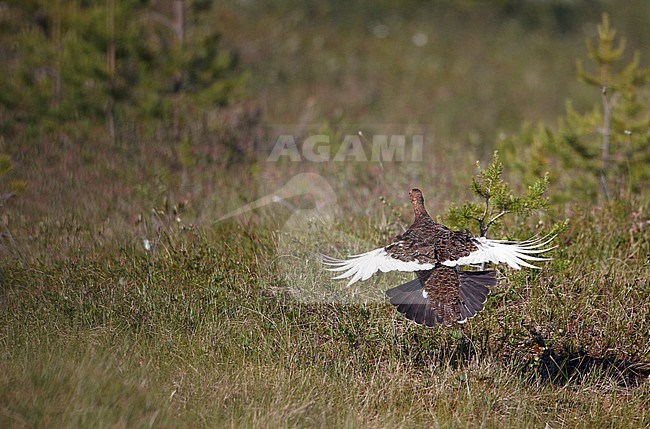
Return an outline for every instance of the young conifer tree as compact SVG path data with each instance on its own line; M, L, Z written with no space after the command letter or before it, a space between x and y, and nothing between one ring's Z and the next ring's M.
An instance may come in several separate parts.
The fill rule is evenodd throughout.
M446 223L452 228L469 231L480 236L486 236L491 228L502 228L505 216L510 214L521 219L526 219L531 213L545 211L548 205L548 198L544 196L549 186L548 174L545 174L533 182L522 196L516 196L509 185L503 178L503 165L498 154L495 150L491 163L483 170L477 161L478 173L471 181L471 191L481 202L467 202L460 206L452 205L446 214ZM555 234L566 228L566 222L553 224L547 233Z
M608 15L604 14L598 29L596 42L587 38L586 44L590 65L577 61L578 78L597 90L600 101L592 110L582 113L573 108L571 102L567 101L567 112L557 127L549 127L543 124L524 124L518 133L504 134L497 144L505 164L518 173L522 181L530 182L544 170L550 171L550 178L556 189L554 201L596 200L617 197L626 192L637 193L649 188L650 178L650 92L647 84L650 80L650 68L640 68L640 54L635 53L630 63L624 64L625 39L617 39L615 30L611 27Z
M640 56L637 51L629 64L623 64L626 45L625 38L616 38L617 32L611 27L608 14L603 14L601 23L597 27L597 39L595 44L590 38L586 40L588 56L592 63L589 71L579 58L577 62L578 78L593 87L600 92L601 103L590 112L579 114L569 103L567 115L562 125L562 136L559 143L568 148L565 159L565 167L574 169L578 168L591 174L591 181L600 191L600 195L605 199L618 196L625 190L637 191L650 181L650 169L646 168L650 160L650 94L644 88L650 81L650 68L640 68Z

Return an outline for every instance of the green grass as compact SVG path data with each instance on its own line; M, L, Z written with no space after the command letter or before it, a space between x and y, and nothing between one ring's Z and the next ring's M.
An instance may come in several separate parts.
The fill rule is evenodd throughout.
M285 278L293 276L277 269L277 235L264 225L250 228L233 225L199 233L190 231L162 240L154 258L139 247L85 250L83 258L47 263L13 264L5 268L7 306L2 315L1 346L3 369L0 379L2 427L59 426L89 427L354 426L525 427L642 427L650 422L647 378L650 373L647 316L650 270L647 232L632 243L628 231L617 227L630 213L620 207L577 215L571 229L563 235L556 259L539 273L510 273L494 292L484 313L461 328L430 330L413 325L384 303L350 304L302 303L293 299ZM616 220L590 229L593 215ZM366 234L380 234L381 226L370 223ZM317 237L303 236L305 242L318 243Z
M0 149L17 163L13 174L29 183L25 193L2 207L1 271L0 306L0 427L305 427L609 427L650 427L650 301L650 200L647 193L597 205L575 200L553 205L544 216L509 223L510 232L524 239L558 220L570 218L569 228L555 240L559 247L541 271L504 269L483 313L463 326L430 330L412 324L382 300L382 291L411 277L390 272L349 288L331 280L314 259L315 251L341 256L381 246L412 222L406 194L411 186L422 187L434 217L467 198L475 160L492 152L491 138L501 126L518 129L518 121L556 118L567 94L588 106L592 97L577 85L572 68L575 56L582 55L582 33L558 34L542 28L528 33L522 23L485 10L469 1L440 15L439 9L397 13L387 6L371 11L372 19L386 20L393 29L389 40L372 37L364 10L314 9L267 5L253 21L248 6L223 5L220 10L225 43L241 51L243 65L252 72L251 102L264 106L264 121L314 124L328 134L356 132L358 124L402 124L410 132L421 130L436 137L420 163L269 163L262 157L236 161L220 158L218 141L192 141L196 165L183 172L174 142L158 135L125 131L114 145L103 138L85 138L62 131L49 135L2 137ZM215 224L217 218L280 187L300 172L317 173L328 182L337 198L332 222L305 221L295 213L310 213L318 197L304 195ZM413 31L439 29L440 39L421 50L409 43ZM637 5L637 14L621 9L613 19L626 19L635 35L647 35L638 22L648 9ZM295 43L317 47L301 56L290 50ZM497 95L480 93L486 78ZM154 250L144 250L143 238L154 242ZM458 26L458 17L468 18L473 25ZM309 96L316 100L314 112L307 109ZM524 187L513 173L513 188ZM243 141L260 129L238 135Z

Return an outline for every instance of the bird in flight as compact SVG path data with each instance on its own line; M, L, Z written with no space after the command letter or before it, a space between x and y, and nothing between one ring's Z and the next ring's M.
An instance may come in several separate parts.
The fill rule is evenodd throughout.
M342 272L333 279L350 279L348 286L360 280L366 280L378 271L385 272L393 271L416 272L417 278L385 292L390 303L409 320L430 327L441 324L464 323L483 309L491 288L497 284L496 270L467 271L459 270L461 266L482 266L487 263L504 263L517 270L522 267L539 268L528 262L550 260L539 255L554 248L544 248L555 236L519 241L494 240L483 237L475 237L466 232L454 231L434 221L426 210L422 193L419 189L412 189L409 194L415 217L413 224L402 234L397 236L394 241L386 246L344 259L337 259L322 254L321 259L329 271Z

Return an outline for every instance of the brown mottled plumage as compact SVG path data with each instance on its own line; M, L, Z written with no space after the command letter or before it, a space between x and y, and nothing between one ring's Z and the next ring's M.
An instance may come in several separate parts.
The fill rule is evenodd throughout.
M406 261L417 259L421 261L434 262L439 262L447 260L455 260L468 255L479 248L473 241L473 237L465 232L454 231L434 221L429 215L424 206L424 201L421 191L413 188L410 192L410 199L414 209L415 217L414 223L402 234L397 236L394 243L386 247L387 254L395 258Z
M459 272L456 268L451 268L440 264L441 261L454 260L468 255L477 249L472 236L464 232L454 231L434 221L425 208L423 195L419 189L412 189L409 194L415 217L414 223L402 234L396 237L395 243L385 248L387 252L393 258L406 261L415 259L435 264L435 269L418 272L417 287L413 288L413 284L408 288L401 286L386 292L391 303L410 320L429 326L442 323L447 324L466 320L482 310L490 287L496 284L495 271L489 271L466 273ZM404 295L407 288L411 296L409 301Z

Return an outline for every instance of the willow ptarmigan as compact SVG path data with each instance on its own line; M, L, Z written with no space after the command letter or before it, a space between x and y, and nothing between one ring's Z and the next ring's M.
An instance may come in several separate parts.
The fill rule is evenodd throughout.
M345 279L351 277L348 286L360 280L366 280L378 271L384 272L393 271L416 272L418 278L385 292L390 302L409 319L417 323L432 327L438 324L464 323L483 309L491 287L497 284L496 270L478 271L462 271L457 268L464 265L474 266L485 263L505 263L516 270L525 267L538 268L526 261L543 261L549 259L533 256L551 250L544 248L554 237L548 237L518 242L474 237L465 232L454 231L434 221L426 210L422 193L419 189L412 189L409 194L415 217L414 223L390 244L363 254L355 255L343 260L322 255L322 261L330 271L344 271L334 279Z

